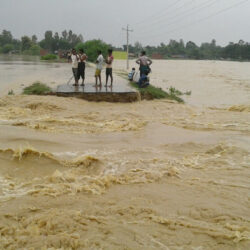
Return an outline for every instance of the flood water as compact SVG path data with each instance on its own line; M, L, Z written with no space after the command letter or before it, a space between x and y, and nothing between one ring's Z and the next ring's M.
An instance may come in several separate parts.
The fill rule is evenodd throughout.
M186 98L186 102L193 105L199 106L203 105L208 106L217 106L241 104L250 103L250 62L211 61L179 60L154 60L152 66L152 74L150 74L151 81L153 85L166 89L172 86L183 92L192 91L192 95L188 98ZM114 61L114 67L118 69L125 69L125 63L122 61ZM135 60L130 60L130 68L134 67L138 69L138 65L135 64Z
M134 103L95 103L73 98L67 98L51 96L26 96L20 95L6 96L10 87L17 93L21 91L20 84L29 84L38 79L53 86L70 77L71 71L69 64L42 63L38 61L7 60L1 57L0 70L0 206L0 248L5 249L122 249L219 250L250 249L250 91L249 86L250 82L249 63L201 61L154 61L152 68L151 83L165 89L172 86L182 91L191 90L193 95L185 97L185 105L166 100L143 101ZM114 61L114 72L124 72L125 61ZM93 81L92 74L94 70L88 67L89 81Z

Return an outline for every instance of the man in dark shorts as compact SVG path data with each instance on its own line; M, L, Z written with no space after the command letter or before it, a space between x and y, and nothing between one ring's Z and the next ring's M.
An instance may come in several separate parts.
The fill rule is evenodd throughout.
M104 86L107 86L109 76L111 80L111 84L110 86L114 85L113 84L112 66L112 65L114 58L112 54L113 50L112 52L112 49L109 49L108 51L108 55L106 61L106 85Z
M137 60L136 63L140 65L140 76L146 75L147 76L150 72L151 71L150 66L152 63L152 61L146 56L146 52L142 50L141 55Z
M83 49L79 49L79 56L78 69L77 76L79 81L81 77L82 78L82 82L81 86L84 86L85 74L85 63L87 59L87 58L86 54L85 54Z

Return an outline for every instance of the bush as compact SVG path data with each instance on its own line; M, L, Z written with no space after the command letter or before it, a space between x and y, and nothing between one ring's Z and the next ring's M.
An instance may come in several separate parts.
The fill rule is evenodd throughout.
M53 54L48 54L44 56L41 56L41 60L56 60L57 58L57 56Z
M160 88L150 85L145 88L139 88L138 84L134 82L130 82L131 86L136 88L140 93L143 99L145 96L146 100L147 98L152 99L165 99L174 100L180 103L184 103L184 100L177 95L182 92L179 91L172 88L169 92L169 93L165 91ZM174 90L176 91L173 91Z
M6 54L10 52L14 49L14 46L11 44L7 44L3 46L2 51L2 52Z
M31 86L29 86L24 88L23 90L23 94L30 95L42 95L52 91L52 89L45 84L38 82L33 83Z
M30 49L23 51L23 54L28 55L40 55L40 53L41 47L37 45L32 45L32 47Z
M85 50L86 49L84 43L81 42L79 43L75 46L75 48L79 53L80 48L81 49Z
M14 91L11 89L12 90L8 91L8 95L14 95Z
M107 52L108 50L111 46L107 44L101 40L90 40L84 43L78 43L76 46L76 50L79 50L80 48L84 50L88 57L88 60L92 62L95 62L98 56L97 51L100 50L102 51L102 55L105 57L107 56Z

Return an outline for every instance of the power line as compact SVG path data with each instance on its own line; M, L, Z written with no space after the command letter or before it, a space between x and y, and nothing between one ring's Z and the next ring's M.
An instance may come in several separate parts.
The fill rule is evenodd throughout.
M169 34L169 33L173 33L179 30L190 27L192 25L196 25L196 24L206 20L215 16L220 15L220 14L230 10L244 4L245 3L249 1L250 0L245 0L243 1L242 1L236 4L230 6L217 12L215 12L215 13L200 19L187 25L182 26L176 29L173 29L169 31L165 31ZM156 35L152 36L148 36L151 37L158 37L162 35L162 31L161 34Z
M158 15L156 19L152 20L147 20L150 22L150 26L158 23L165 19L167 17L168 19L169 15L165 15L169 12L167 11L162 15ZM175 15L177 12L178 11L184 8L186 5L191 4L194 2L195 2L195 0L191 0L191 1L186 2L177 8L171 11L170 16L171 17L172 15L171 14Z
M219 2L221 0L210 0L205 2L200 5L194 7L188 10L182 12L174 16L170 21L173 20L172 22L162 23L166 26L167 25L172 25L179 22L180 21L189 16L194 14L199 11L203 11L202 10L211 6ZM145 30L140 34L149 33L150 30L146 30ZM157 22L153 24L156 25L164 20L160 20ZM151 30L155 30L156 29L151 29ZM177 19L177 20L174 19L178 18Z
M127 25L127 28L122 28L122 30L126 31L127 37L127 69L129 69L129 32L133 32L134 31L129 29L129 25Z
M134 25L138 25L147 21L152 18L156 16L159 16L159 14L164 12L165 14L165 11L173 7L178 4L181 0L178 0L176 1L172 4L171 4L168 6L163 10L157 12L150 16L149 16L146 18L138 22L134 23Z

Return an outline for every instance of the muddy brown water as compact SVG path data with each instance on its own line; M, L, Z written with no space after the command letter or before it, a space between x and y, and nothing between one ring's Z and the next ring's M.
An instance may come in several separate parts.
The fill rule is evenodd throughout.
M250 64L227 62L166 61L155 61L151 80L166 89L170 84L179 89L192 91L192 96L186 97L186 104L179 104L167 100L145 101L127 104L91 103L74 98L25 96L20 95L6 96L9 86L16 92L20 91L19 83L28 84L42 73L45 81L51 84L70 74L69 64L34 64L23 65L19 60L20 66L0 64L1 77L0 122L0 249L169 249L173 250L188 249L250 249L250 181L250 139L249 72L246 67ZM115 70L123 70L124 64L118 61L114 64ZM53 76L59 72L65 74L54 80ZM229 98L228 93L242 98ZM28 75L30 68L38 68Z

